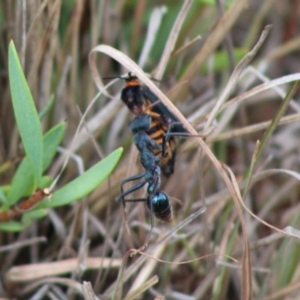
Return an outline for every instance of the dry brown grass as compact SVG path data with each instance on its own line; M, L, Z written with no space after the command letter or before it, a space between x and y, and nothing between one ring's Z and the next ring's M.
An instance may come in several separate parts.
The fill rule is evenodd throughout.
M10 38L14 40L38 110L43 110L52 95L55 102L42 122L45 132L60 121L67 120L67 132L62 147L69 147L84 112L90 103L95 100L84 120L85 126L76 136L74 151L87 168L119 146L126 147L122 160L109 179L86 198L72 206L51 210L46 218L37 221L20 233L0 233L0 265L2 277L0 297L15 297L19 299L95 299L94 294L103 299L154 299L159 296L169 299L268 299L299 299L299 214L299 90L296 82L300 79L299 66L299 1L259 0L246 1L235 0L229 8L219 4L209 6L200 2L142 1L34 1L2 1L1 36L0 166L1 186L9 185L22 152L12 110L7 72L7 51ZM190 133L207 134L206 141L199 138L179 139L175 174L169 179L164 179L162 189L172 200L174 219L172 225L157 221L150 245L145 252L130 258L128 250L142 245L150 228L148 211L145 204L127 205L127 222L124 217L123 208L114 201L123 179L141 171L137 152L133 146L128 124L131 116L120 100L120 91L124 84L121 80L103 85L102 77L123 74L131 70L159 96L162 102L183 122ZM157 32L150 25L150 13L163 2L168 9ZM78 174L78 162L71 159L59 183L61 187ZM59 171L65 159L58 155L47 173L54 177ZM168 78L157 87L146 75L144 70L157 78ZM272 25L269 33L263 31L268 24ZM151 25L158 25L159 15ZM142 69L132 61L142 63Z

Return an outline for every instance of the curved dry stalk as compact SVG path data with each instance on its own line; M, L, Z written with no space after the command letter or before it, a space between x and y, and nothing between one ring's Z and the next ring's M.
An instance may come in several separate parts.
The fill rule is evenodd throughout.
M204 128L205 129L209 128L212 125L213 121L217 116L219 112L221 107L224 103L230 94L236 86L237 83L240 76L245 68L250 62L257 53L261 47L265 40L271 28L270 24L266 26L261 35L258 41L251 51L248 53L246 55L238 64L230 77L229 81L210 114Z
M252 270L249 243L246 224L245 221L241 205L239 204L243 203L242 197L240 193L240 190L235 177L233 173L230 168L224 165L224 166L229 174L232 181L232 185L235 196L233 198L241 224L243 235L243 245L242 268L242 284L241 299L247 300L252 298Z
M50 262L17 266L10 269L5 275L5 281L9 283L18 282L27 282L53 276L58 276L64 274L73 272L77 270L78 266L78 258L71 258L73 259L68 259L54 262ZM105 258L87 257L84 262L84 265L80 265L84 269L91 269L96 270L100 267L105 268L111 267L112 268L119 268L122 262L121 259L117 259Z
M211 143L223 140L229 139L240 136L244 136L250 134L263 130L269 127L272 121L273 120L268 120L270 121L266 121L259 123L247 126L240 128L227 131L223 133L221 133L215 136L210 136L210 134L207 138L207 143ZM281 125L284 125L300 121L300 113L295 113L297 114L294 114L282 117L278 123L277 127ZM184 147L182 151L186 150Z
M128 300L137 299L137 297L141 297L143 292L144 292L150 288L157 283L158 283L159 280L157 275L154 276L140 286L135 290L131 290L123 300Z
M148 26L146 37L142 51L139 59L138 60L138 65L142 67L145 65L148 58L156 37L159 32L158 31L159 28L161 24L163 16L166 12L167 10L166 6L160 6L162 7L158 7L154 8L151 14Z
M235 97L228 101L222 106L220 111L224 110L225 109L229 106L235 103L238 103L259 93L277 86L292 82L299 80L300 80L300 73L294 73L294 74L283 76L279 78L269 81L271 82L264 83L251 89L251 90L244 92L238 96Z
M179 32L182 27L182 25L191 6L193 2L192 0L185 0L185 1L175 22L171 31L166 45L165 46L164 51L159 62L157 69L154 74L154 78L161 79L165 70L168 61L174 48L176 42L179 34Z
M199 52L195 57L192 62L190 62L189 66L183 75L178 83L188 81L196 75L199 71L202 66L220 44L223 40L240 15L243 10L247 8L247 0L235 0L218 23L207 39L205 43ZM174 93L170 94L170 98L185 99L184 95L186 95L188 91L188 86L184 85L176 94Z

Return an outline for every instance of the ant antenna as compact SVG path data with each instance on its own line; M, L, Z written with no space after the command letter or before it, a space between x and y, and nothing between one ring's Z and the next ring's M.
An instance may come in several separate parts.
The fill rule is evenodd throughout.
M119 76L115 76L111 77L102 77L103 80L108 80L120 78L118 79L125 79L123 77Z
M134 79L138 79L138 77L132 72L128 72L127 75L127 77L118 76L106 77L102 77L103 80L120 79L123 79L129 81ZM150 80L157 82L163 82L167 80L169 79L161 80L155 78L151 77L150 76Z

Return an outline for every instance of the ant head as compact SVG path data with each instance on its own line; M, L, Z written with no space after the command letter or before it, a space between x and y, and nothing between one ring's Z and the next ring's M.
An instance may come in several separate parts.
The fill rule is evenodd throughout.
M138 80L137 76L132 72L128 72L127 77L124 78L126 82L127 81Z
M121 77L126 81L126 85L127 87L130 86L139 86L140 84L138 77L133 73L131 72L129 72L127 76L128 77Z

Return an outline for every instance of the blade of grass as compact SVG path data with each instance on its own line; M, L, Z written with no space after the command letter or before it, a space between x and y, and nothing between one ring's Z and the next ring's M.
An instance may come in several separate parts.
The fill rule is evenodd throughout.
M15 266L6 272L5 276L6 282L28 282L52 276L57 276L68 273L72 272L78 268L78 258L72 258L63 260L60 261L30 264L18 266ZM115 258L112 263L110 258L106 258L87 257L85 261L84 268L93 270L98 269L101 264L104 269L109 267L116 268L120 267L121 260Z
M173 50L179 34L179 32L182 27L183 22L193 2L193 1L189 0L185 0L185 1L175 22L172 29L163 53L162 55L156 71L154 74L154 78L161 79L163 75L169 59Z
M267 143L271 137L274 131L277 127L282 116L286 110L289 103L295 94L299 86L300 81L295 81L290 89L287 94L285 98L282 102L279 108L277 113L272 120L268 128L264 134L261 142L259 144L258 142L258 147L253 156L251 163L250 168L247 175L247 183L244 192L244 200L249 190L251 183L252 174L253 174L256 163L265 147Z
M207 141L209 143L211 143L223 140L229 139L240 136L244 136L249 134L263 130L269 127L272 121L271 119L270 121L266 121L247 126L241 128L230 130L226 132L221 133L216 136L212 136L212 137L208 136ZM282 125L289 124L295 122L299 122L300 120L300 113L296 113L294 114L288 115L281 118L278 124L278 125Z
M33 174L30 169L30 163L28 157L25 157L22 162L19 166L13 178L10 191L8 198L8 202L9 206L14 204L22 197L31 194L34 189ZM46 133L43 139L43 143L45 151L43 155L43 171L45 171L49 166L63 137L65 130L65 123L60 123ZM42 178L41 178L39 187L42 187Z
M39 186L42 174L42 163L43 148L42 131L39 119L32 96L27 83L13 42L11 40L9 47L9 76L13 107L15 116L22 141L31 167L33 171L34 184L34 188Z
M104 159L92 167L87 171L83 174L72 181L54 193L50 201L44 201L43 206L46 207L55 207L68 204L73 202L83 197L96 188L103 180L107 178L114 168L119 160L122 153L122 148L116 150Z
M167 10L165 6L160 6L162 7L157 7L153 9L149 22L146 36L144 46L141 53L140 57L138 61L138 65L142 68L144 67L149 57L149 54L155 42L156 37L159 31L158 31L160 26L161 26L162 19Z
M269 26L266 26L261 35L258 41L251 51L245 55L245 56L238 64L230 77L229 81L209 116L209 117L205 125L204 130L206 130L211 126L213 121L216 117L219 112L222 105L226 100L235 87L240 76L245 68L257 53L259 49L260 49L266 38L271 28L270 24ZM223 128L222 126L219 128Z
M258 159L261 154L272 134L276 128L282 116L286 110L289 103L295 94L299 86L300 81L297 81L293 83L293 84L282 103L281 104L278 111L264 135L260 144L260 146L257 153L257 157Z
M266 90L270 89L274 87L299 80L300 80L300 73L295 73L293 74L287 75L270 81L262 84L251 89L251 90L244 92L228 101L222 106L221 110L222 110L235 103L237 103L245 100L246 99L256 95Z
M243 10L247 7L247 1L243 0L235 0L231 5L228 11L224 15L210 35L200 51L189 65L187 69L180 79L179 83L188 81L194 77L198 73L202 66L212 54L214 50L218 47L225 37L240 15ZM175 98L181 101L181 99L185 99L185 95L187 94L189 86L184 83L181 88L177 91L172 93L168 94L171 99Z
M224 169L225 168L229 174L230 178L232 182L232 190L233 188L232 194L234 194L233 198L237 211L241 225L243 236L243 245L242 268L242 280L241 284L242 286L241 293L241 300L247 300L252 299L252 272L250 252L249 243L246 224L242 208L241 203L243 203L242 197L240 193L240 190L235 177L230 168L224 165Z
M159 282L158 277L159 276L155 275L147 281L141 286L135 290L131 292L129 292L125 298L122 300L126 300L137 299L139 297L141 297L141 294L150 288L157 283Z

